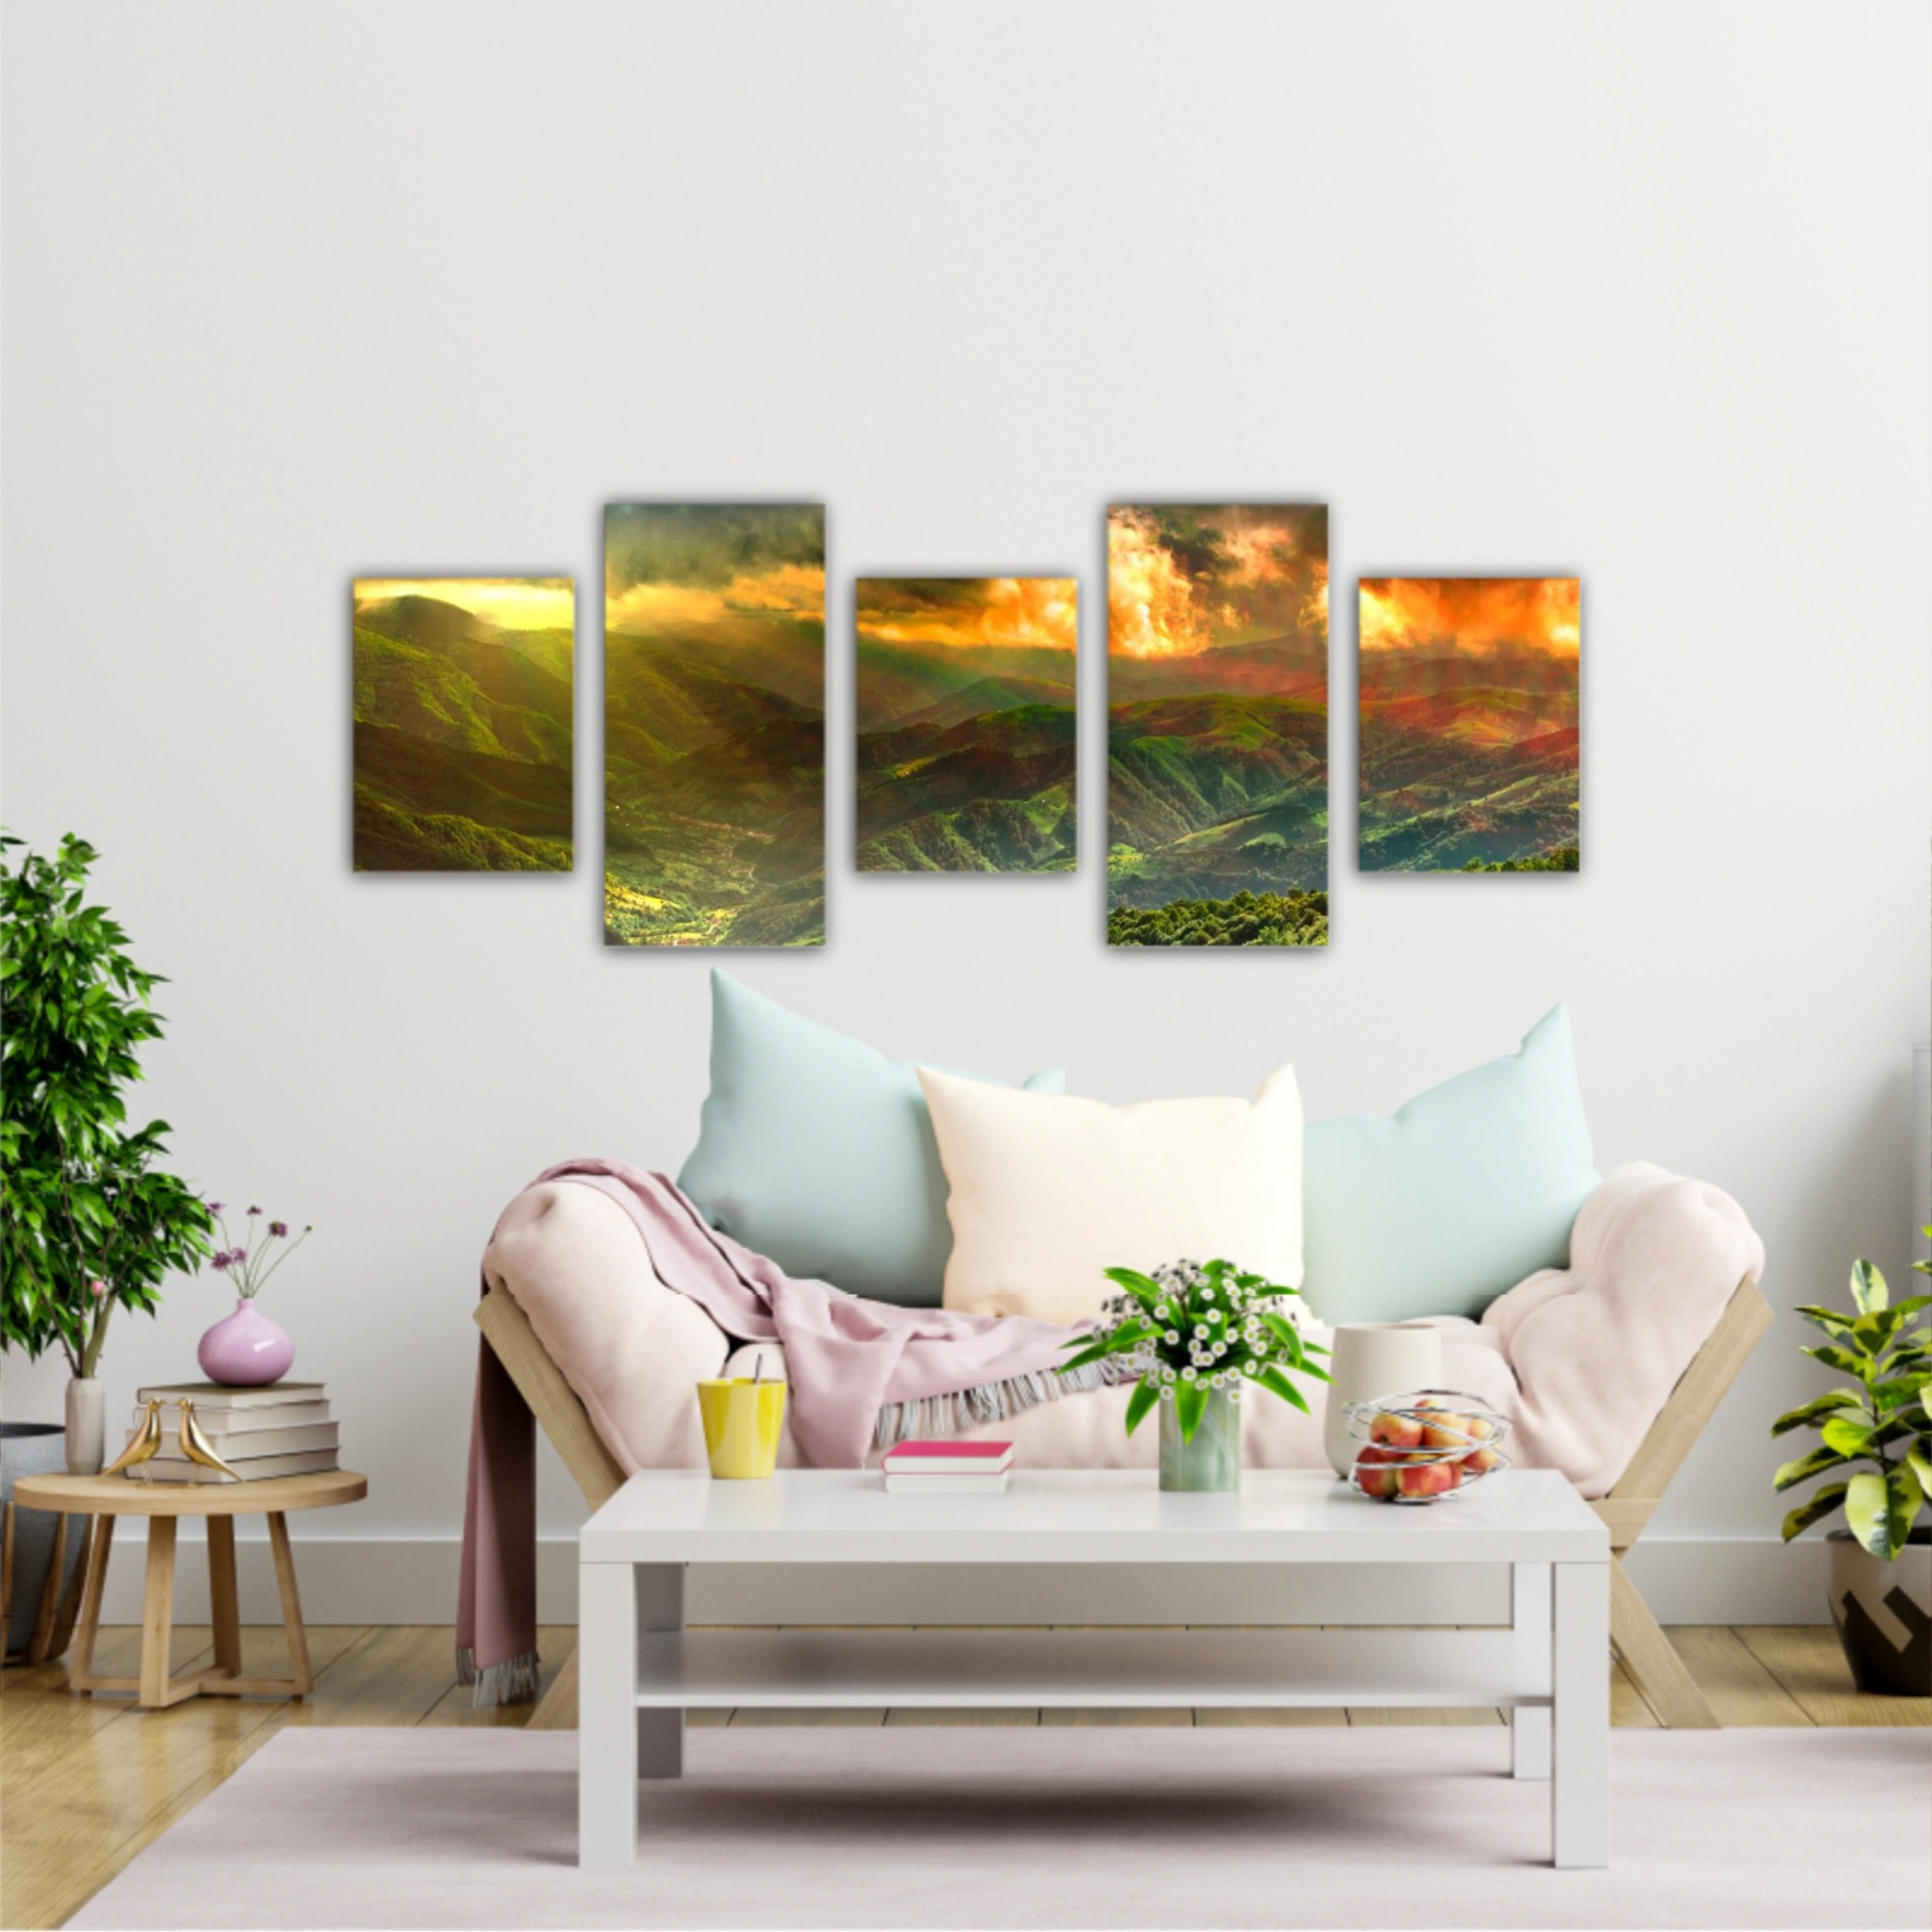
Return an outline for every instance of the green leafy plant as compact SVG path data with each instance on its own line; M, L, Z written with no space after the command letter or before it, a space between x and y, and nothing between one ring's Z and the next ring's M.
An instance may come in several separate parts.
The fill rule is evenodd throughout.
M1904 1548L1932 1491L1932 1328L1915 1321L1932 1303L1932 1294L1919 1294L1893 1305L1883 1274L1872 1263L1859 1259L1851 1272L1852 1314L1812 1304L1797 1311L1827 1334L1828 1341L1803 1352L1854 1380L1855 1387L1834 1389L1783 1416L1772 1427L1774 1437L1800 1427L1815 1427L1821 1436L1818 1447L1778 1469L1774 1486L1781 1494L1821 1475L1851 1467L1856 1473L1825 1484L1785 1517L1782 1535L1787 1542L1842 1507L1850 1532L1869 1553L1889 1561ZM1919 1271L1932 1274L1932 1264L1915 1263Z
M166 1274L192 1270L209 1251L209 1213L184 1182L156 1169L170 1128L160 1120L130 1129L123 1090L141 1077L136 1049L163 1032L149 997L159 978L137 968L126 951L127 934L101 906L86 903L86 876L98 855L85 842L70 835L52 859L27 851L14 863L20 839L0 835L0 1174L6 1201L0 1225L0 1340L35 1357L58 1345L77 1377L95 1374L115 1307L153 1312Z
M1124 1418L1129 1435L1161 1402L1173 1403L1183 1440L1192 1442L1213 1392L1222 1389L1236 1403L1249 1386L1265 1389L1308 1413L1308 1403L1291 1377L1298 1373L1327 1382L1330 1377L1309 1358L1328 1352L1299 1332L1298 1293L1219 1258L1203 1264L1185 1260L1158 1267L1150 1275L1126 1267L1108 1268L1104 1275L1124 1292L1104 1304L1104 1321L1064 1345L1073 1354L1063 1373L1107 1359L1119 1362L1121 1379L1137 1379Z

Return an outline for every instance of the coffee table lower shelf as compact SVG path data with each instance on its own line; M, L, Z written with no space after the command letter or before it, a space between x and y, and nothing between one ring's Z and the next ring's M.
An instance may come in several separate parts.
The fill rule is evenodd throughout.
M1107 1629L1083 1631L967 1629L697 1630L639 1633L637 1652L640 1709L917 1707L1336 1707L1378 1704L1441 1707L1549 1708L1549 1691L1519 1690L1516 1642L1512 1631L1355 1630L1238 1631Z

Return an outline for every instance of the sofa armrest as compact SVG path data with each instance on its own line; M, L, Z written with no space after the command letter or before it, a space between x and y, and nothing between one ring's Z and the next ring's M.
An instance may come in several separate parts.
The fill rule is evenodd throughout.
M1519 1386L1514 1450L1528 1463L1561 1469L1587 1498L1607 1496L1631 1460L1679 1381L1718 1324L1741 1281L1762 1274L1764 1246L1737 1204L1717 1188L1640 1162L1614 1169L1583 1206L1573 1231L1570 1267L1539 1271L1505 1294L1484 1315L1483 1326L1498 1334Z
M733 1345L701 1308L658 1281L634 1226L617 1204L595 1189L570 1182L549 1182L526 1189L506 1209L483 1258L484 1279L512 1296L540 1343L581 1400L598 1435L628 1475L642 1468L702 1467L706 1459L693 1391L696 1380L719 1375ZM600 1399L599 1386L621 1397Z

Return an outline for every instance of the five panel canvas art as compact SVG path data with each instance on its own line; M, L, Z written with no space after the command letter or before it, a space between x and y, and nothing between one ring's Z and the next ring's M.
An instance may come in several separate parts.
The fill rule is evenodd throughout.
M1107 941L1114 946L1325 946L1328 934L1328 563L1326 506L1138 504L1107 514ZM604 512L604 934L614 946L806 947L825 941L825 515L821 505L617 504ZM855 868L864 873L1075 872L1079 587L1072 575L986 577L859 577L854 586ZM1359 864L1362 872L1542 872L1579 869L1580 581L1573 577L1373 577L1358 583ZM572 866L573 583L566 575L359 578L354 585L354 866L361 871L568 871Z

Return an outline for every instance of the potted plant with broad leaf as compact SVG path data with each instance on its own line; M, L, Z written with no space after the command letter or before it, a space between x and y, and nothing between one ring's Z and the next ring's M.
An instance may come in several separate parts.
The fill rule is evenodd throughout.
M1183 1260L1157 1267L1151 1275L1124 1267L1104 1270L1121 1292L1104 1304L1101 1324L1070 1339L1065 1372L1105 1361L1117 1380L1134 1379L1124 1419L1131 1436L1152 1410L1160 1410L1159 1484L1163 1491L1230 1491L1240 1482L1240 1405L1247 1392L1262 1389L1308 1413L1308 1405L1292 1378L1298 1374L1326 1382L1329 1376L1311 1358L1328 1352L1301 1334L1299 1293L1221 1258L1204 1262Z
M72 1473L97 1473L104 1461L104 1406L97 1370L114 1308L154 1312L166 1275L192 1270L209 1252L212 1223L206 1207L183 1182L158 1168L170 1128L162 1120L130 1128L123 1090L141 1076L136 1050L164 1031L149 996L162 980L132 962L122 927L86 896L87 874L98 855L85 842L70 835L52 859L27 851L15 864L18 838L0 835L0 1171L7 1206L0 1220L0 1341L32 1358L59 1347L73 1372L66 1404L65 1462Z
M1932 1330L1920 1318L1932 1304L1932 1294L1919 1294L1892 1304L1884 1275L1869 1261L1859 1260L1851 1271L1852 1312L1808 1304L1798 1311L1828 1338L1803 1352L1851 1379L1855 1386L1834 1389L1780 1417L1771 1429L1774 1437L1803 1427L1819 1430L1818 1447L1779 1468L1774 1485L1781 1493L1819 1476L1833 1476L1786 1516L1782 1531L1787 1542L1842 1509L1845 1526L1828 1534L1830 1609L1849 1664L1860 1690L1893 1695L1932 1696L1932 1526L1920 1520L1932 1492Z

